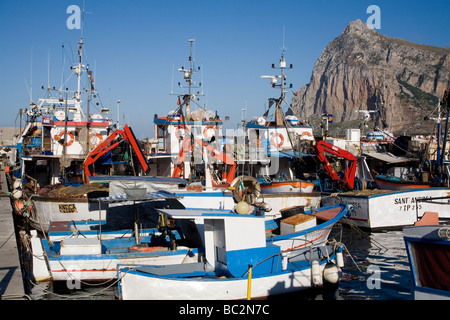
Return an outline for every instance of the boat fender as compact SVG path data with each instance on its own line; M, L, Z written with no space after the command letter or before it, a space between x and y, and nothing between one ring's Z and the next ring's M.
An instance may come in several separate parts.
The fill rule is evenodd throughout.
M247 214L249 210L249 206L250 207L248 203L244 201L242 201L238 203L235 208L236 213L241 214Z
M329 283L334 284L338 283L339 279L339 272L340 270L338 266L337 267L334 263L328 262L330 263L327 263L323 271L323 278Z
M194 263L198 262L198 259L196 255L190 249L187 254L185 256L182 261L182 264L190 263Z
M12 194L15 199L19 199L21 198L23 194L22 190L18 189L14 189L16 190L13 190Z
M22 188L22 180L20 179L16 179L13 184L13 188L15 189Z
M338 267L342 268L344 267L344 263L343 254L342 252L337 252L336 254L336 258Z
M315 259L312 263L311 269L312 277L312 284L316 286L318 286L322 284L323 283L322 274L320 270L320 266L318 261L316 260Z

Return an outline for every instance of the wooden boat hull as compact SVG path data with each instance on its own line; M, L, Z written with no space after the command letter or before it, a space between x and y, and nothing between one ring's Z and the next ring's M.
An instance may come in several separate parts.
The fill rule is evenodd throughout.
M309 193L313 192L314 188L314 184L309 182L301 181L274 181L276 182L264 183L261 184L261 193L267 194L288 193Z
M383 190L392 190L399 191L417 189L424 189L433 187L429 184L425 183L414 183L386 178L382 176L377 175L374 179L377 185L378 189Z

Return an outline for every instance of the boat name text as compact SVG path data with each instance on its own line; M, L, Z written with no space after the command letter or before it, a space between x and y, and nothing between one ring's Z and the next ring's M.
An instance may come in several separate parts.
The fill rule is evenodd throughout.
M423 207L420 203L416 205L417 200L422 199L431 198L431 196L425 196L423 197L409 197L395 198L394 201L394 205L398 205L399 211L406 211L420 209Z

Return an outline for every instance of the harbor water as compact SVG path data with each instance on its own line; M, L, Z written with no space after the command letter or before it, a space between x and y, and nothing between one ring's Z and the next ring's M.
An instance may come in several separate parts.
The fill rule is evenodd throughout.
M314 289L287 295L290 301L294 300L412 300L412 280L402 232L398 231L374 232L370 233L353 229L347 226L338 226L330 236L343 243L346 248L344 254L345 266L342 270L342 278L337 286L325 289ZM113 300L118 298L118 288L115 280L104 283L84 284L79 285L72 283L42 283L32 286L30 297L35 300ZM285 299L284 295L270 298L272 300Z

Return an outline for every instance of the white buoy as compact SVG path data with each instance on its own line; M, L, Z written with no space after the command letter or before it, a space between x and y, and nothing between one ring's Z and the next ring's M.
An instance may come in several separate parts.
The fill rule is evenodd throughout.
M16 189L21 188L22 186L22 180L20 179L16 179L13 184L13 188Z
M323 276L326 281L330 283L334 284L338 283L339 279L339 267L337 266L333 263L327 263L323 271Z
M182 261L182 264L189 263L193 263L198 262L198 258L197 257L193 252L189 250L189 252L187 253Z
M19 199L21 198L23 193L22 194L22 190L18 189L14 189L16 190L13 190L12 194L15 199Z
M245 201L241 201L236 205L235 209L238 214L247 214L249 210L249 205Z
M336 254L336 258L338 267L342 268L344 267L344 263L343 254L342 252L337 252Z
M315 259L312 263L311 271L312 275L312 281L313 285L318 286L322 284L323 282L322 278L322 274L320 270L320 266L318 261L316 260Z

